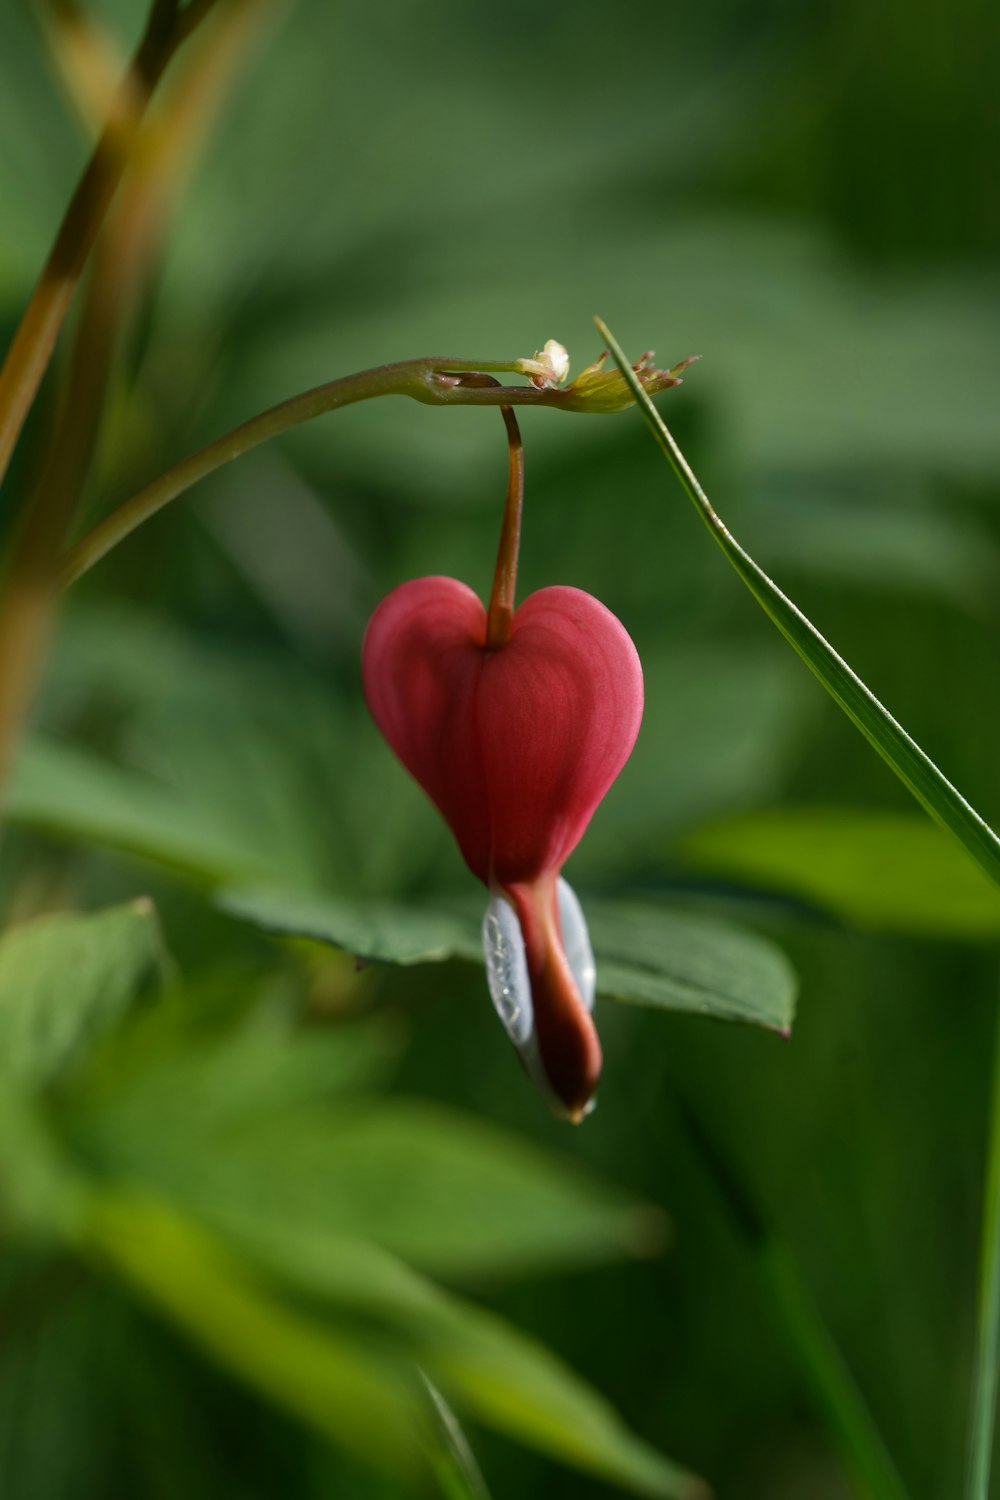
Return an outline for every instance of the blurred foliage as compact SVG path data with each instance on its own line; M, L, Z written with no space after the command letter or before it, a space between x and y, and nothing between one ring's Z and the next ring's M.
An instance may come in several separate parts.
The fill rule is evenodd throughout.
M337 1495L396 1500L416 1462L442 1493L536 1498L684 1492L661 1449L707 1477L720 1500L842 1500L855 1486L689 1124L693 1107L810 1288L913 1495L953 1500L962 1463L989 1044L996 1000L996 899L929 824L793 658L710 545L636 418L524 413L528 482L521 591L561 581L594 591L626 622L645 664L648 706L637 750L567 871L604 934L606 992L659 986L657 1012L599 1002L607 1065L598 1113L573 1135L543 1115L493 1018L470 946L477 897L444 828L380 743L360 701L356 658L367 614L387 588L419 572L452 573L484 592L492 571L505 459L497 413L374 401L307 426L228 469L150 523L71 592L17 771L0 863L0 1492L11 1500ZM149 283L123 329L80 529L200 442L306 385L385 360L438 352L481 359L527 355L556 335L579 368L598 352L590 315L599 310L634 352L704 356L662 406L725 519L987 819L1000 819L995 695L1000 593L1000 283L996 181L1000 13L987 2L751 7L543 8L299 2L278 7L185 184ZM41 38L38 6L0 9L0 333L12 333L87 148ZM366 953L357 922L403 910L428 963L355 965L316 937ZM790 959L801 991L793 1039L682 1014L684 978L784 1029L791 1018ZM95 0L86 8L131 44L141 16L126 0ZM40 458L41 422L31 423L4 502L22 492ZM645 917L627 938L614 913Z

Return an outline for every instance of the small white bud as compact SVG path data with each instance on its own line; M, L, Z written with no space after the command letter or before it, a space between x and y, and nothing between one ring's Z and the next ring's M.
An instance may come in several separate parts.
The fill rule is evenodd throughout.
M568 352L564 346L556 340L548 339L541 351L537 351L531 359L523 359L516 361L516 369L529 377L534 385L543 388L561 384L568 376L570 365Z

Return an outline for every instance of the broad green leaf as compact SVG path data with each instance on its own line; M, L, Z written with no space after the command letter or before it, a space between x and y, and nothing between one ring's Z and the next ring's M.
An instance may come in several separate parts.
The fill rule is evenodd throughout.
M969 859L941 827L918 816L885 811L830 807L780 807L741 815L695 829L680 842L681 857L694 869L804 898L860 927L989 941L1000 934L1000 894L991 880Z
M639 1004L749 1022L786 1032L793 1019L796 985L793 972L780 951L764 939L730 922L642 901L587 900L584 907L597 962L598 994ZM218 899L223 910L276 934L311 938L346 949L361 958L407 964L459 958L482 962L478 919L462 909L361 902L312 894L302 896L278 890L225 890Z
M154 911L148 900L139 901L92 915L62 914L41 917L8 930L0 940L0 1064L5 1072L30 1085L41 1085L87 1054L93 1044L111 1030L133 1002L143 982L162 961L163 954Z
M642 388L622 350L605 325L598 318L597 323L640 408L642 414L681 485L721 549L765 612L847 715L932 818L949 830L995 882L1000 883L1000 839L794 604L777 587L733 537L715 511L655 406Z
M418 1446L427 1443L412 1385L419 1367L461 1411L511 1437L642 1494L672 1500L705 1500L705 1486L627 1430L614 1411L554 1355L491 1315L438 1291L400 1262L366 1241L300 1231L265 1215L250 1229L221 1241L161 1199L107 1190L95 1198L76 1235L81 1251L115 1273L211 1357L270 1400L320 1430L373 1467L404 1474L415 1472ZM341 1321L321 1321L289 1306L261 1279L260 1271L329 1304ZM342 1315L361 1312L383 1331L346 1333Z
M87 1155L111 1170L154 1183L216 1226L228 1229L256 1221L264 1213L304 1233L320 1229L366 1236L431 1273L453 1278L508 1275L604 1262L659 1251L667 1238L663 1213L482 1121L443 1108L393 1100L341 1102L336 1108L276 1098L265 1086L261 1107L234 1096L227 1082L236 1072L218 1053L219 1092L211 1096L212 1067L197 1074L186 1056L138 1072L123 1091L104 1090L90 1107L77 1109L73 1124ZM273 1068L283 1071L280 1047L273 1045Z
M416 1474L418 1461L418 1406L413 1383L399 1362L385 1360L368 1341L303 1316L269 1293L242 1258L164 1203L138 1194L105 1192L96 1196L76 1235L81 1251L114 1273L163 1316L175 1324L211 1358L263 1395L359 1457L367 1466L401 1476Z
M358 900L320 892L299 892L272 887L224 889L216 899L221 910L276 935L311 939L340 948L363 960L407 965L446 961L457 957L476 962L483 958L478 919L469 911L437 905Z
M637 901L588 900L586 913L598 966L598 992L604 996L654 1008L690 1012L722 1020L750 1022L784 1033L791 1030L798 982L788 960L774 944L744 928L718 918Z
M415 1360L462 1414L573 1466L588 1470L641 1495L708 1500L703 1482L667 1460L626 1428L612 1408L554 1354L492 1314L442 1292L392 1256L360 1239L299 1229L271 1216L259 1216L255 1223L230 1232L235 1246L297 1289L330 1302L337 1309L352 1309L374 1316L405 1337Z
M357 885L359 857L374 843L360 808L356 831L353 812L376 732L355 691L346 706L343 688L287 651L240 646L208 634L197 635L140 607L80 605L71 599L66 626L46 676L40 722L59 726L77 721L82 707L97 702L113 715L112 755L97 763L108 786L118 785L122 825L114 817L118 804L94 806L90 837L114 847L138 833L140 852L214 879L250 869L291 884ZM371 803L384 815L403 778L381 775ZM362 615L354 623L348 650L355 650L365 623ZM359 718L371 737L367 745L359 742Z
M38 1107L38 1100L27 1095L24 1083L0 1066L0 1222L7 1232L15 1231L29 1240L48 1246L69 1230L78 1215L85 1189Z

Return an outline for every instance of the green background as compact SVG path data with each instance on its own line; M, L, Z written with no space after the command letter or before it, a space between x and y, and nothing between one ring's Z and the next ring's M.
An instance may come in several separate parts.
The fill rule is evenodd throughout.
M488 589L506 466L498 414L385 400L323 418L222 472L134 536L73 591L34 718L67 755L82 748L112 779L140 774L177 790L188 822L123 834L76 762L57 763L39 792L29 744L0 861L6 918L153 896L173 961L191 982L222 974L248 994L277 989L314 1019L372 1015L392 1029L387 1094L454 1105L578 1163L671 1217L667 1252L637 1261L564 1248L549 1264L440 1273L549 1344L609 1397L641 1435L708 1479L721 1500L839 1500L855 1490L684 1114L694 1107L804 1274L913 1496L951 1500L963 1460L1000 902L938 836L769 625L707 538L636 415L523 414L528 476L520 591L567 582L596 593L627 624L646 667L647 707L638 748L566 872L583 898L622 893L737 919L778 941L801 976L793 1037L603 1003L606 1073L597 1114L577 1132L546 1118L491 1015L481 974L464 963L362 971L323 949L283 949L213 908L204 886L226 863L345 894L407 901L475 892L446 833L380 743L360 704L357 658L366 616L390 586L429 571ZM997 645L1000 640L1000 270L997 265L1000 20L987 0L686 6L300 2L275 11L177 205L150 288L124 339L85 511L92 518L205 439L299 389L370 364L427 354L482 360L522 357L558 337L578 370L601 350L590 317L601 313L634 357L651 345L662 364L703 356L660 405L725 520L986 818L999 822ZM0 1341L0 1492L14 1500L122 1496L395 1495L260 1406L100 1279L47 1307L21 1340ZM0 327L12 331L86 150L25 7L0 13ZM595 1500L612 1492L470 1423L472 1440L494 1495ZM127 34L136 21L124 5L102 9Z

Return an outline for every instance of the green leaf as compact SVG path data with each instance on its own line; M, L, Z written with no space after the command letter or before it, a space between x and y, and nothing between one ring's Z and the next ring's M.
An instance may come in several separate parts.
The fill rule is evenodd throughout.
M740 546L718 516L659 413L639 383L620 346L600 319L596 323L629 385L645 419L682 486L725 555L769 617L864 736L933 818L949 830L995 882L1000 883L1000 839L808 620Z
M587 902L586 913L598 966L598 992L605 997L667 1010L689 1012L722 1020L751 1022L786 1034L791 1029L798 981L787 959L775 945L747 929L714 917L637 902L594 900Z
M752 812L695 829L680 841L681 858L694 869L805 898L859 927L986 941L1000 935L1000 897L995 886L939 826L915 815L874 810L833 807L783 807Z
M599 1263L660 1251L668 1235L662 1212L472 1117L434 1106L390 1100L348 1101L327 1108L266 1088L256 1110L249 1095L233 1089L243 1047L237 1042L231 1062L215 1051L209 1064L197 1071L193 1053L137 1071L125 1088L105 1089L73 1111L75 1140L106 1169L154 1184L219 1228L230 1229L266 1214L305 1232L313 1228L364 1235L428 1271L451 1278L496 1276ZM270 1040L272 1070L288 1074L280 1043ZM321 1062L330 1052L320 1037L315 1053Z
M48 833L102 844L128 853L140 855L211 881L229 879L261 871L267 865L261 854L214 821L211 813L191 804L173 786L119 767L76 745L35 734L23 746L10 787L8 813L12 821Z
M416 1473L418 1459L418 1407L413 1383L400 1364L382 1359L365 1340L303 1316L269 1294L244 1260L164 1203L135 1193L103 1193L95 1198L76 1236L82 1252L114 1273L221 1366L361 1459L366 1465L401 1477Z
M839 484L821 469L789 480L785 477L755 490L754 523L759 538L757 556L766 569L778 568L793 576L820 579L851 591L865 590L884 599L888 593L939 598L981 620L1000 584L1000 557L991 530L983 518L953 509L936 510L932 494L921 494L919 483L910 478L903 493L884 476L861 480L853 473Z
M737 925L698 914L637 901L589 900L584 905L597 962L598 994L637 1004L759 1024L783 1032L791 1026L797 984L789 963L774 945ZM483 962L478 918L458 907L407 906L385 902L352 902L345 898L262 889L233 889L219 895L221 909L275 934L310 938L348 950L360 958L405 964L440 961L455 957Z
M138 1016L104 1048L73 1103L74 1119L113 1111L118 1131L140 1140L143 1131L201 1137L215 1131L237 1133L263 1118L271 1119L367 1092L383 1081L399 1050L398 1029L380 1020L315 1027L304 1027L295 1012L269 1013L267 986L235 1015L232 979L220 979L217 984L169 994L160 1005Z
M144 980L162 963L163 952L152 903L143 899L93 915L64 914L45 916L7 931L0 940L0 1062L5 1072L31 1087L47 1082L82 1057L112 1028L134 1001Z
M73 1165L68 1161L60 1143L53 1136L38 1107L38 1100L25 1093L23 1083L0 1067L0 1222L6 1232L15 1232L46 1246L66 1233L78 1215L85 1190Z
M707 1490L699 1479L670 1462L627 1429L612 1408L554 1354L490 1313L442 1292L393 1257L365 1241L292 1227L271 1216L262 1216L233 1235L234 1243L262 1266L297 1289L328 1301L337 1309L350 1308L381 1319L405 1337L419 1365L461 1413L564 1462L599 1475L638 1494L688 1500L707 1500Z
M470 913L457 908L353 899L320 892L299 892L277 888L235 888L222 891L216 899L219 909L276 935L313 939L342 949L363 960L409 965L443 961L457 957L481 962L482 950L478 920Z

